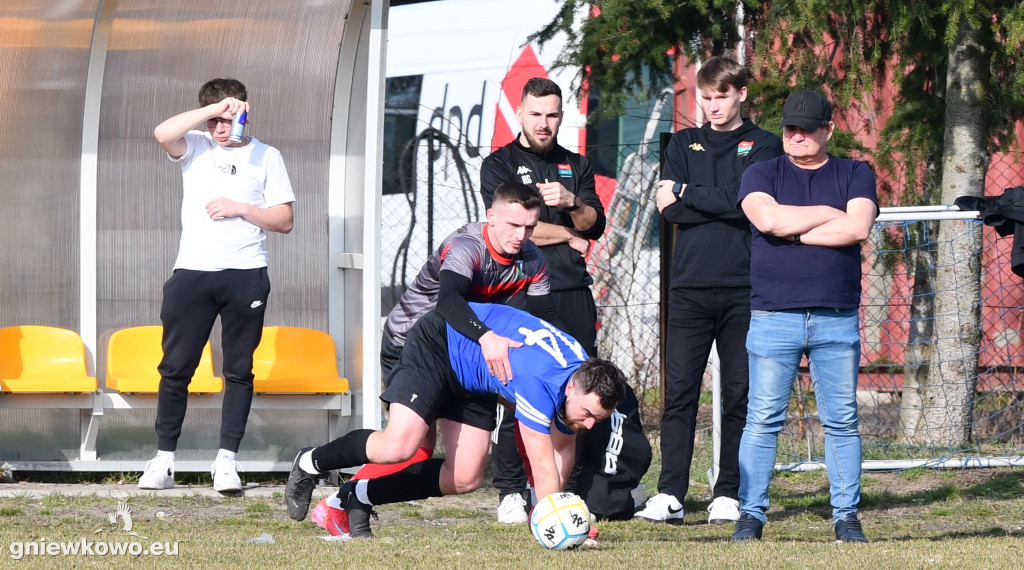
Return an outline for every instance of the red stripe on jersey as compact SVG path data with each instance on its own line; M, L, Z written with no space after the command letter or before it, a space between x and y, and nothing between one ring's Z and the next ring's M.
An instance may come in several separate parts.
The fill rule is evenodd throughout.
M445 245L440 254L440 260L443 262L453 244L449 243L449 244Z
M520 279L510 282L495 284L475 284L471 285L469 293L472 300L477 299L486 300L504 296L509 297L516 295L532 283L533 279Z

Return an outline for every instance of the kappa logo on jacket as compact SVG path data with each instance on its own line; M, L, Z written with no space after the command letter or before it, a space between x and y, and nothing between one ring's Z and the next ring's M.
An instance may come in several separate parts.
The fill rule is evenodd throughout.
M699 143L691 143L689 146L690 149L696 151L704 152L705 148Z
M533 183L532 176L531 178L532 171L528 166L520 165L517 169L516 173L520 176L521 182L526 185L529 185Z

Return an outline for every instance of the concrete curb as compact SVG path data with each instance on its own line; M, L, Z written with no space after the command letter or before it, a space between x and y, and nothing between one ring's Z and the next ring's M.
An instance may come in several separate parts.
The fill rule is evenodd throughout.
M139 497L162 497L263 498L279 499L283 501L284 485L272 485L250 484L245 487L242 494L238 496L227 496L213 490L212 486L191 485L183 485L170 489L158 491L138 489L134 484L56 484L34 483L16 483L12 484L0 484L0 498L28 497L37 499L52 495L109 497L114 498ZM337 487L329 486L318 486L314 493L314 503L324 496L336 492Z

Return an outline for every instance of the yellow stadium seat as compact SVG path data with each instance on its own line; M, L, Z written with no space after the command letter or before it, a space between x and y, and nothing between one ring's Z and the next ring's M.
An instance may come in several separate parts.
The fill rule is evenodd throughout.
M325 332L305 328L281 326L264 327L261 341L254 354L253 372L254 376L254 391L258 393L317 393L328 394L349 392L348 380L338 376L335 346L332 338Z
M88 375L85 357L85 347L81 338L76 332L55 327L27 325L0 328L0 392L20 393L27 392L50 393L79 393L96 391L98 381Z
M106 386L122 393L158 393L161 378L157 368L162 358L162 326L139 326L119 330L114 333L108 341ZM223 388L223 380L214 375L210 342L204 345L200 361L188 389L189 393L212 393L221 392Z

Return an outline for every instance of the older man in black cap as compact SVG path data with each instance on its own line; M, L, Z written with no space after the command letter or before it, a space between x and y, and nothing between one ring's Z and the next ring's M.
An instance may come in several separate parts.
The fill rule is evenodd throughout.
M742 178L738 201L752 226L751 263L751 320L747 340L750 382L747 420L740 446L740 515L732 541L760 540L769 504L768 490L775 463L778 435L784 424L795 377L802 357L808 357L817 406L825 436L825 461L828 473L836 541L867 542L859 518L861 451L856 395L860 356L859 309L861 289L860 243L868 237L878 211L874 174L865 162L834 157L826 153L826 144L834 132L831 104L817 92L805 90L791 94L783 109L783 156L751 165Z

